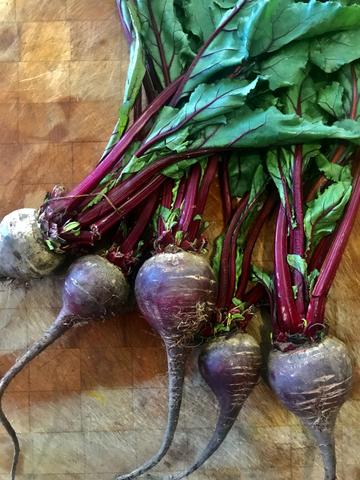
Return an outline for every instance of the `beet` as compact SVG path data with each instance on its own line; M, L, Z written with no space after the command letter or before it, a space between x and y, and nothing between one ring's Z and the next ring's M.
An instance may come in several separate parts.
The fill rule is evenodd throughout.
M73 327L85 324L91 321L101 321L122 311L128 297L128 286L122 271L99 255L87 255L74 262L66 277L63 292L63 306L58 316L42 337L33 344L14 364L4 375L0 381L0 420L14 443L14 456L12 470L12 479L15 479L16 471L20 450L19 442L15 431L3 411L1 403L4 393L11 382L28 364L32 360Z
M12 212L5 216L0 224L0 277L7 277L28 280L32 278L39 278L50 274L61 264L65 256L51 252L44 241L37 218L37 213L36 209L24 208Z
M177 426L182 398L185 369L185 364L190 350L189 346L194 335L205 321L209 320L215 306L217 290L214 273L206 260L198 255L182 251L172 253L163 253L156 255L145 262L139 271L136 279L135 290L137 300L140 310L150 324L159 334L164 342L167 354L169 383L168 388L168 420L161 447L155 455L141 466L128 474L117 476L118 480L134 478L148 471L160 461L169 449Z
M336 418L340 408L345 401L351 388L352 378L352 369L351 360L346 346L336 338L327 337L318 344L307 344L286 352L275 350L271 352L269 360L269 380L271 386L285 407L297 416L314 437L322 455L325 471L325 480L336 480L335 442L334 433Z
M192 466L182 473L173 476L168 480L179 480L191 474L203 465L219 447L225 439L237 418L241 408L259 379L261 360L260 347L251 335L239 332L227 337L221 337L206 346L199 358L199 366L201 374L216 396L220 409L216 427L210 441Z

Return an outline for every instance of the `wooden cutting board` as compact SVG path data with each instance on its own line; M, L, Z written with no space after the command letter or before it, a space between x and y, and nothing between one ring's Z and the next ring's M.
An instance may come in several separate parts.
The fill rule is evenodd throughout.
M0 217L16 207L38 207L47 189L57 182L69 187L81 179L97 161L115 122L128 62L127 48L121 33L113 0L0 0ZM166 413L166 363L160 340L134 312L104 324L78 329L43 354L14 382L5 398L6 411L20 434L22 452L18 479L61 480L110 480L115 472L126 472L153 453L159 444ZM319 457L294 417L285 412L262 381L251 396L226 442L219 451L193 479L316 480L323 478ZM329 300L327 317L334 333L349 345L354 359L355 383L351 399L342 410L336 432L338 442L339 480L360 480L360 332L360 225L358 221ZM5 371L17 355L49 325L59 309L62 279L58 277L24 285L0 283L0 371ZM184 402L174 447L155 471L166 473L180 470L190 461L209 436L216 420L215 401L196 373L195 353L186 383ZM0 480L7 479L12 455L11 444L2 429L0 435ZM221 216L215 189L208 208L212 238L218 233ZM257 259L267 266L271 261L271 251L260 244ZM253 329L258 338L264 330L255 322Z

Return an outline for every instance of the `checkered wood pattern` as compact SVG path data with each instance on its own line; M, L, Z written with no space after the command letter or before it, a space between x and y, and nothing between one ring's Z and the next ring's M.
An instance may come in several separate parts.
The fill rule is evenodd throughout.
M128 61L127 48L121 34L113 0L0 0L0 217L12 209L24 206L38 207L47 189L59 181L69 187L80 180L100 156L115 121ZM136 314L132 313L104 324L77 329L40 356L15 380L5 398L6 410L20 435L22 449L18 480L110 480L113 473L127 471L152 454L160 441L166 414L166 363L160 341ZM262 380L251 396L223 447L200 471L191 477L195 480L303 480L323 479L319 457L294 417L285 412ZM360 325L359 321L360 305L360 225L358 221L329 302L328 315L333 331L351 347L355 368L355 382L352 398L342 410L336 433L338 441L339 480L360 480ZM0 284L0 372L5 370L19 353L49 325L59 309L62 278L35 281L27 286L4 283ZM189 369L178 433L172 450L155 471L165 473L183 468L207 441L216 420L215 401L195 371L195 354ZM0 430L0 480L7 480L12 454L10 442ZM221 217L215 188L208 206L211 238L218 234ZM271 263L271 252L261 241L257 253L260 262ZM268 333L255 322L253 332L267 340Z

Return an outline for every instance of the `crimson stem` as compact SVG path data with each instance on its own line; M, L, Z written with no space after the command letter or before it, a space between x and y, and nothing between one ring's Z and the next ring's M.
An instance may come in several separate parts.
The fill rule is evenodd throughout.
M118 209L124 201L129 198L139 189L147 185L155 175L160 175L165 168L181 160L195 158L201 156L205 156L210 153L213 153L217 149L197 149L199 150L188 151L183 153L173 154L159 159L149 165L139 172L112 189L108 196L89 210L78 215L77 220L82 227L91 225L96 221L114 209L114 205Z
M274 265L276 296L277 299L278 323L291 333L297 333L301 324L301 318L297 310L293 294L290 271L287 259L288 251L288 223L286 213L284 207L280 205L276 223L275 240Z
M228 242L225 236L224 243L224 247L226 243L225 251L228 256L229 268L229 287L227 296L225 296L225 306L230 306L232 302L232 297L234 293L236 286L236 266L237 244L237 239L239 235L239 232L243 225L245 221L254 211L257 207L263 192L259 192L255 197L250 200L248 199L242 214L233 229L231 223L229 228L230 232L229 233L230 249L227 253ZM242 271L241 274L242 277Z
M217 149L198 149L200 150L189 151L164 157L154 162L132 177L115 188L117 195L115 199L111 196L111 202L107 203L105 208L101 205L102 210L98 211L100 203L90 210L92 212L97 211L94 217L95 223L88 222L88 217L84 223L84 214L80 215L77 219L83 231L81 233L79 237L73 236L73 243L77 243L81 240L83 235L90 235L84 229L88 224L91 231L90 238L100 238L107 232L121 219L128 214L146 198L154 192L165 181L167 177L161 174L162 170L174 163L181 160L201 157L216 153ZM73 235L62 233L61 237L70 241ZM93 240L88 244L93 246Z
M158 192L156 191L147 198L147 199L137 218L134 227L126 238L122 243L120 247L121 252L127 253L133 251L136 247L142 236L149 224L156 208L158 199Z
M240 278L239 283L236 294L236 298L244 298L247 286L249 280L251 265L251 260L253 251L261 230L265 222L269 216L275 205L275 201L273 197L269 197L266 201L259 214L251 227L249 234L246 240L246 243L243 254L243 258ZM250 303L256 303L254 302L249 302Z
M99 220L92 224L91 229L95 234L99 239L106 233L120 220L130 213L135 208L142 203L144 199L156 192L165 180L165 176L157 175L145 186L141 189L136 192L130 199L126 201L118 208L106 217Z
M214 156L209 159L206 167L198 194L198 198L196 204L196 208L193 216L202 216L204 212L206 203L208 197L211 184L216 174L217 169L218 165L218 156ZM201 219L193 219L188 230L188 241L193 242L198 234L201 223Z
M302 178L303 162L302 149L302 145L296 145L295 149L293 175L293 198L296 226L292 231L291 242L291 253L304 258L305 254L305 243L304 220L303 201L302 184L303 186ZM297 310L301 318L305 318L305 301L306 283L303 274L295 268L292 272L293 283L297 290L295 302L296 304Z
M163 186L162 196L161 197L160 206L166 209L170 209L171 208L172 200L172 196L173 182L170 178ZM162 215L159 215L158 221L157 224L157 234L159 238L165 230L165 224Z
M247 193L240 202L233 215L225 235L221 254L219 278L219 290L217 304L218 308L225 308L230 304L235 286L236 275L235 268L235 259L231 258L232 241L233 237L239 229L241 225L240 221L243 216L247 206L249 197Z
M310 259L308 267L309 272L315 269L320 270L328 252L334 239L336 232L336 230L333 234L323 237L318 244L315 249Z
M222 200L222 203L224 222L226 226L228 224L232 215L232 201L230 191L229 179L228 174L228 170L226 161L225 160L219 163L218 173L220 185L220 192Z
M197 196L201 173L201 169L198 163L191 168L186 188L186 192L184 200L184 204L178 224L177 230L186 234L191 223L193 219L196 206Z

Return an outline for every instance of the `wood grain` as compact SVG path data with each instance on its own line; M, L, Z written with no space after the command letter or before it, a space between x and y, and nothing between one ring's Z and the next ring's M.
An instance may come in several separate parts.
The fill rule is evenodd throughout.
M15 207L38 207L47 189L55 183L75 184L96 163L115 122L127 65L127 48L121 34L113 0L0 0L0 217ZM112 474L129 470L155 451L165 422L166 382L165 360L160 341L140 317L132 313L104 324L76 330L39 357L11 386L5 400L6 409L20 434L22 448L18 480L103 480L112 478ZM216 455L200 471L191 477L195 480L304 480L320 480L322 476L320 460L296 419L282 408L262 380L252 394L229 437ZM352 397L343 409L337 427L339 480L360 480L360 325L360 217L357 222L329 300L327 315L332 331L349 345L354 359L355 381ZM62 278L33 281L27 287L3 282L0 287L0 372L4 371L18 354L49 324L59 308ZM179 428L172 450L156 471L166 473L180 469L195 456L210 434L215 422L214 399L200 379L195 367L196 351L188 374ZM9 439L0 431L0 480L7 479L12 454ZM208 208L211 238L219 233L220 214L217 193L213 191ZM271 251L260 244L257 259L268 266L271 262ZM259 337L261 329L258 323L252 328ZM271 232L270 226L264 236L268 239Z

